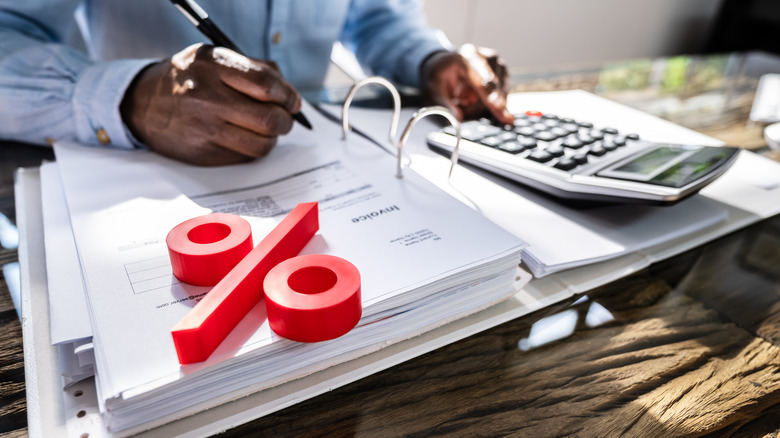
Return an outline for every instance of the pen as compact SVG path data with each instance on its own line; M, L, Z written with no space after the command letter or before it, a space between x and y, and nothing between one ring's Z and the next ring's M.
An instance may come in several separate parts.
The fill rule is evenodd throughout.
M193 0L170 0L184 16L215 45L227 48L242 55L246 55L209 19L208 14ZM294 119L307 128L311 130L312 126L306 117L300 112L292 115Z

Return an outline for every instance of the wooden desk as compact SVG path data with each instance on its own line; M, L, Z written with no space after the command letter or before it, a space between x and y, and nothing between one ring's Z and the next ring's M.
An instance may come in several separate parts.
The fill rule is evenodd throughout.
M780 431L780 218L773 218L568 301L502 325L315 398L226 432L223 436L452 436L618 436L776 436ZM644 110L731 143L755 149L764 148L760 127L746 124L759 74L780 69L780 60L755 54L744 56L637 60L591 69L562 69L553 73L517 72L516 91L582 88ZM0 285L0 376L2 400L0 431L24 437L26 421L21 330L4 281ZM11 170L18 165L33 165L50 156L46 149L13 145L1 145L0 208L13 219ZM561 332L557 341L527 350L529 335L556 318L571 318L575 330ZM0 262L8 263L15 259L15 251L2 250Z

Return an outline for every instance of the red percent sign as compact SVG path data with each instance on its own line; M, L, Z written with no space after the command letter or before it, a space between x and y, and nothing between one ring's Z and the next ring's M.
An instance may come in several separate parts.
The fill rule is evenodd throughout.
M180 364L200 362L208 358L211 354L260 299L265 295L267 315L270 327L279 335L299 342L316 342L336 338L346 333L356 325L362 314L359 271L350 262L338 257L326 255L297 255L319 229L318 203L299 203L253 250L250 224L237 215L215 213L187 220L172 229L166 239L174 275L183 282L203 286L214 286L171 331Z

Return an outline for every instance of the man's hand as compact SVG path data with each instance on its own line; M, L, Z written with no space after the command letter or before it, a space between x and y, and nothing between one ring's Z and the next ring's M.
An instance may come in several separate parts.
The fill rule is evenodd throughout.
M294 88L283 79L274 63L247 58L228 49L198 44L189 47L171 58L149 66L138 75L126 92L119 109L124 121L134 136L155 152L179 160L199 165L210 166L238 163L265 156L276 144L278 136L288 133L294 123L291 115L300 111L301 98Z
M511 124L515 118L506 110L506 100L509 89L508 70L495 51L470 45L464 45L459 52L441 52L431 55L424 63L421 69L421 88L426 102L446 107L460 120L478 118L489 114L502 123Z

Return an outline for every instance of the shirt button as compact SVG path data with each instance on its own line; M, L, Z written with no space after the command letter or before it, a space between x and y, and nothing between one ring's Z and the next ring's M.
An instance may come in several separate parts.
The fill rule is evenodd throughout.
M276 32L273 36L272 38L272 42L275 44L279 44L281 41L282 36L280 32Z
M105 145L110 144L111 140L107 132L102 128L101 128L96 131L96 136L98 140L101 144Z

